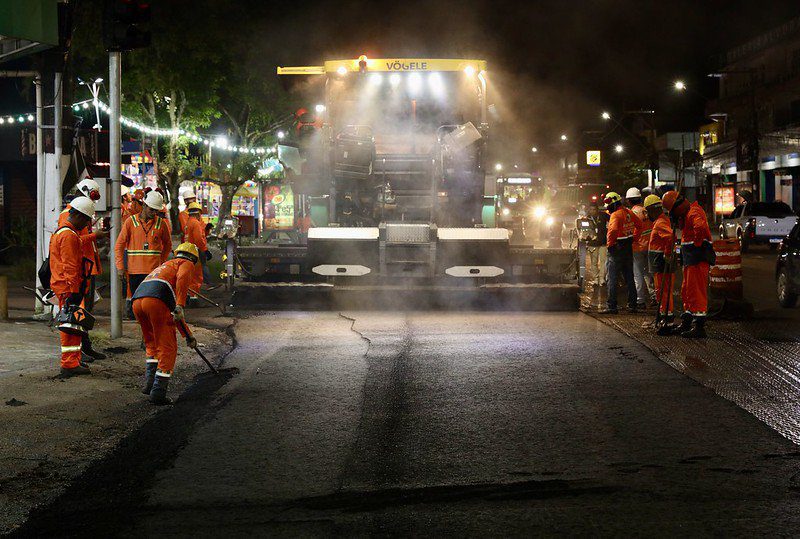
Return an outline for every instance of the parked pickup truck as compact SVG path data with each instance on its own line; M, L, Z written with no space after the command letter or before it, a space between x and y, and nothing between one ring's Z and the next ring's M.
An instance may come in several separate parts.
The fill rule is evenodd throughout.
M753 244L769 244L771 248L776 248L783 238L788 235L798 221L798 217L788 205L782 202L749 202L737 206L732 214L722 220L719 231L721 239L738 238L740 242L742 252L746 252L749 246Z

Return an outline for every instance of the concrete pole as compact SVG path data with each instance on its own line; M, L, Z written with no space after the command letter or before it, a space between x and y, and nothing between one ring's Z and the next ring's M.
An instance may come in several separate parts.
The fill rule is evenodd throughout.
M110 277L111 299L111 338L116 339L122 337L122 288L116 265L115 244L121 229L121 215L120 211L121 197L121 139L120 116L121 86L121 52L109 52L110 105L109 132L110 149L111 205L110 259L111 272Z
M43 130L43 80L38 74L35 79L36 105L36 155L37 203L36 226L37 241L36 256L36 288L40 287L41 283L38 276L38 270L41 266L45 257L44 253L48 246L44 246L44 238L45 186ZM37 297L35 300L35 313L38 315L44 313L44 305Z
M63 84L62 82L63 74L56 71L54 81L54 149L55 171L55 182L54 187L58 196L56 197L59 202L63 200L62 185L63 178L62 173L62 163L61 163L63 148L63 131L62 127L63 119ZM60 211L57 208L56 212Z

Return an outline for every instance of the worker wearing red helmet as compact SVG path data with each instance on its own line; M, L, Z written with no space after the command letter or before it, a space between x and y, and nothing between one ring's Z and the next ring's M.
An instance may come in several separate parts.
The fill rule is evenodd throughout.
M641 220L629 209L623 205L622 197L617 192L609 192L605 197L604 201L610 217L607 229L608 270L607 279L608 292L607 307L601 312L605 314L617 314L617 286L620 273L625 280L628 296L628 307L631 312L637 312L637 296L634 279L633 264L633 244L640 237L642 226Z
M681 230L681 252L683 263L683 280L681 288L681 295L684 309L681 326L676 330L681 336L689 338L701 338L707 336L704 328L708 306L709 269L715 258L706 213L697 202L691 203L676 191L669 191L664 195L662 204Z

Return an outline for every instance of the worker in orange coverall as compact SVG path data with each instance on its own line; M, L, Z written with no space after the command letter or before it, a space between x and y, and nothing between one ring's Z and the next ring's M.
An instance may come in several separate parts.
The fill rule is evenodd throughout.
M167 397L168 384L173 372L177 356L176 328L186 340L188 346L194 348L197 344L184 320L184 311L189 287L193 280L200 256L196 245L186 242L177 247L174 258L162 264L147 276L137 289L133 297L133 309L137 320L141 328L147 353L145 377L145 384L142 392L148 394L152 403L158 405L171 404L172 400Z

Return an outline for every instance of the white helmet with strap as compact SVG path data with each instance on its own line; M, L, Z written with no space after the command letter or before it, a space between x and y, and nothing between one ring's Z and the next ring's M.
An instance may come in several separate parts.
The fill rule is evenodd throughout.
M151 191L144 197L144 204L153 209L159 211L163 209L164 205L164 201L163 197L159 192L155 191Z
M88 178L81 180L76 186L76 189L79 193L89 197L90 192L95 191L99 193L100 189L99 184L95 180Z
M184 199L185 200L188 198L196 198L195 190L191 187L182 187L179 192L180 197Z
M641 198L641 193L639 189L635 187L632 187L627 190L626 195L626 199Z
M94 218L95 212L95 203L89 198L85 196L80 196L73 199L70 203L70 207L75 210L90 218Z

